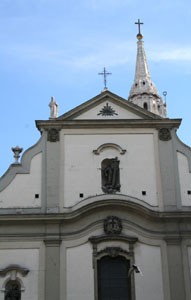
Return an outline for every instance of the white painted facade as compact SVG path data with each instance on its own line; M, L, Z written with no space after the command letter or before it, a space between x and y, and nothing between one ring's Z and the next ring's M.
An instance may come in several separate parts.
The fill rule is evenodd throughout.
M94 273L92 259L92 249L89 243L85 243L77 246L66 248L66 274L67 278L66 289L66 300L72 299L73 300L82 299L86 300L91 299L95 299L94 288L93 281L94 283ZM135 248L135 261L140 267L143 275L135 274L135 292L137 300L146 299L152 299L161 300L165 299L164 295L163 278L161 249L160 245L156 246L152 245L148 245L143 243L138 243ZM103 244L99 247L99 250L103 249L107 246L113 247L117 245L119 247L119 243L112 242ZM124 249L129 249L128 244L124 243L120 243L120 245Z
M180 189L181 193L182 205L185 206L191 206L191 173L189 170L189 164L187 156L179 152L177 152L178 163L179 171ZM190 194L189 192L190 190Z
M11 182L0 194L0 208L14 208L41 207L41 201L40 196L41 198L42 174L42 155L38 153L31 161L29 174L16 174ZM35 199L35 195L39 195L39 197Z
M39 262L40 257L40 253L39 248L34 248L34 244L28 243L24 246L23 244L17 244L17 249L12 242L7 244L0 248L0 254L1 268L5 267L11 263L17 265L23 266L29 270L29 273L25 276L16 271L11 271L7 273L5 277L0 277L0 288L1 286L0 300L4 300L4 294L6 283L11 279L15 279L19 281L21 285L22 292L20 293L22 294L21 298L25 300L35 300L39 299L40 291L41 287L39 285L39 280L41 275L40 272L42 272L40 261Z
M50 104L51 113L48 120L36 121L36 125L41 134L39 142L24 153L20 162L15 162L0 179L0 300L7 300L7 291L11 293L10 287L16 285L21 293L20 300L105 300L103 290L104 280L110 282L109 275L115 273L114 261L122 271L120 262L125 269L123 276L114 280L114 284L109 284L111 290L118 280L117 290L123 289L122 280L125 287L122 300L191 300L191 149L177 138L176 132L182 120L166 118L165 106L150 78L142 41L139 39L135 81L130 92L129 102L106 89L100 94L57 118L57 105L53 97ZM112 269L106 277L104 270L108 265ZM105 257L109 265L101 264ZM154 111L155 99L159 105ZM144 108L146 98L148 106Z
M173 120L157 118L152 114L126 102L108 91L106 91L91 101L56 119L45 122L37 121L37 127L43 132L39 143L24 153L20 163L14 164L2 178L0 196L0 210L4 227L0 230L0 297L4 300L6 282L12 278L19 280L22 290L20 299L50 299L56 294L56 299L73 300L98 300L96 265L100 254L108 249L120 249L126 256L130 255L130 264L138 265L144 276L134 273L131 280L132 288L131 300L172 300L171 280L173 282L171 269L172 257L176 260L180 252L165 241L171 234L171 226L165 227L159 216L172 208L172 213L176 212L175 206L189 209L191 201L189 192L191 179L189 149L179 142L174 131L170 131L170 139L166 140L166 129L163 141L160 128L179 127L179 120ZM105 193L102 188L102 161L117 158L119 162L120 190L112 193ZM104 228L104 222L109 215L120 218L123 226L122 235L107 235ZM95 117L108 104L121 118L109 116ZM190 248L184 252L184 260L189 261L189 272L183 270L188 279L190 272ZM55 129L51 138L51 128L56 128L59 138L55 139ZM166 197L173 190L178 199ZM29 270L26 275L22 275L19 267ZM172 176L165 179L166 169ZM8 272L2 276L1 272ZM3 236L6 231L6 240ZM187 287L187 296L190 292Z
M86 243L77 247L69 248L66 251L66 262L67 260L66 269L66 286L67 294L66 299L69 300L82 299L86 300L90 299L94 299L94 278L92 262L92 249L90 244Z
M98 195L103 194L101 187L101 162L105 159L118 157L120 160L120 177L121 189L120 194L127 195L140 199L153 206L158 206L158 192L160 195L160 191L157 191L157 177L159 177L157 166L158 157L156 157L154 149L155 137L154 137L156 133L148 130L148 133L144 133L140 130L128 131L112 133L113 132L104 133L97 130L92 130L91 134L86 131L79 130L79 134L64 134L61 137L61 156L63 160L61 174L61 181L63 179L61 186L62 190L60 193L66 201L64 204L65 207L70 207L72 206L82 199L78 198L81 192L85 196L82 198L87 198ZM108 144L110 146L104 148L99 155L95 155L92 151L104 144ZM120 154L118 150L111 145L116 144L127 152ZM76 184L72 190L70 185L72 182ZM146 191L146 195L142 196L142 191Z

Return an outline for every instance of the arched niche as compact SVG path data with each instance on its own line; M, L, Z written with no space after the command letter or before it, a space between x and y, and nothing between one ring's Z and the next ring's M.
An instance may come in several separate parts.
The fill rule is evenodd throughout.
M13 300L11 299L17 300L21 300L21 291L22 293L25 289L22 279L22 277L26 276L28 274L29 270L26 268L22 267L18 265L10 265L2 269L0 269L0 276L2 277L6 277L5 282L4 280L3 284L1 288L1 291L4 292L4 300Z

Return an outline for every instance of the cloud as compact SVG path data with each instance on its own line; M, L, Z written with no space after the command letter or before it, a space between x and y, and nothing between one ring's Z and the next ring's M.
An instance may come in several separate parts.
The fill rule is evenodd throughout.
M59 45L59 48L54 45L29 44L17 43L2 45L0 51L8 62L11 56L11 63L15 60L15 64L20 63L31 65L32 69L36 65L41 66L47 64L59 69L64 67L66 68L90 70L97 69L104 67L112 67L129 64L135 64L136 56L136 44L134 40L129 41L123 41L119 39L108 40L104 41L104 39L97 42L84 39L80 41L75 41L67 47L67 45ZM164 61L169 62L181 62L191 63L191 46L180 47L176 46L162 46L152 45L152 44L146 48L150 49L150 51L146 51L146 55L149 61L160 62Z
M191 62L191 46L187 46L183 47L170 47L169 49L163 50L156 50L151 52L150 55L150 59L151 59L155 61L168 61L187 62Z
M115 41L111 42L100 42L102 46L100 48L100 44L92 43L88 40L89 41L82 41L81 44L76 42L68 48L67 47L63 50L58 49L53 46L49 46L34 44L30 45L30 44L17 43L9 44L4 45L0 50L8 61L8 56L12 58L11 62L15 60L16 63L23 63L28 64L33 63L45 63L58 65L68 67L79 69L94 69L101 66L114 66L118 65L125 64L131 60L129 53L133 54L132 50L131 43ZM70 50L75 48L75 51Z
M132 48L129 43L126 42L122 43L108 43L104 44L103 42L101 49L100 46L87 53L85 53L80 56L73 57L72 61L70 62L74 67L81 68L94 68L106 66L115 66L119 65L126 64L131 61L132 55L133 55ZM127 54L131 52L131 55Z

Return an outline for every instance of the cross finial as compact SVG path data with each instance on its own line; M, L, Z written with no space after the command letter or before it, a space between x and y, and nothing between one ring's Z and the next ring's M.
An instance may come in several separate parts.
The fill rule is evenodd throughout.
M107 76L113 74L108 72L107 72L105 67L104 66L103 72L98 73L98 75L102 75L104 78L104 89L107 89Z
M141 19L138 19L138 21L134 23L137 25L138 25L138 32L137 36L138 40L140 40L144 37L143 36L141 33L141 25L145 24L139 20Z
M137 20L139 21L134 23L137 25L138 25L138 34L141 34L141 30L140 32L141 27L140 26L144 24L144 23L140 21L140 19Z

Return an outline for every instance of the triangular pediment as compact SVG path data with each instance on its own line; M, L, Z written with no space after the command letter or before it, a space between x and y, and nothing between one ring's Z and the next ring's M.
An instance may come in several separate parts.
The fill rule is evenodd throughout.
M107 90L93 98L76 107L68 112L62 115L57 119L61 120L103 120L126 119L162 119L157 115L153 114L142 108L111 92Z

